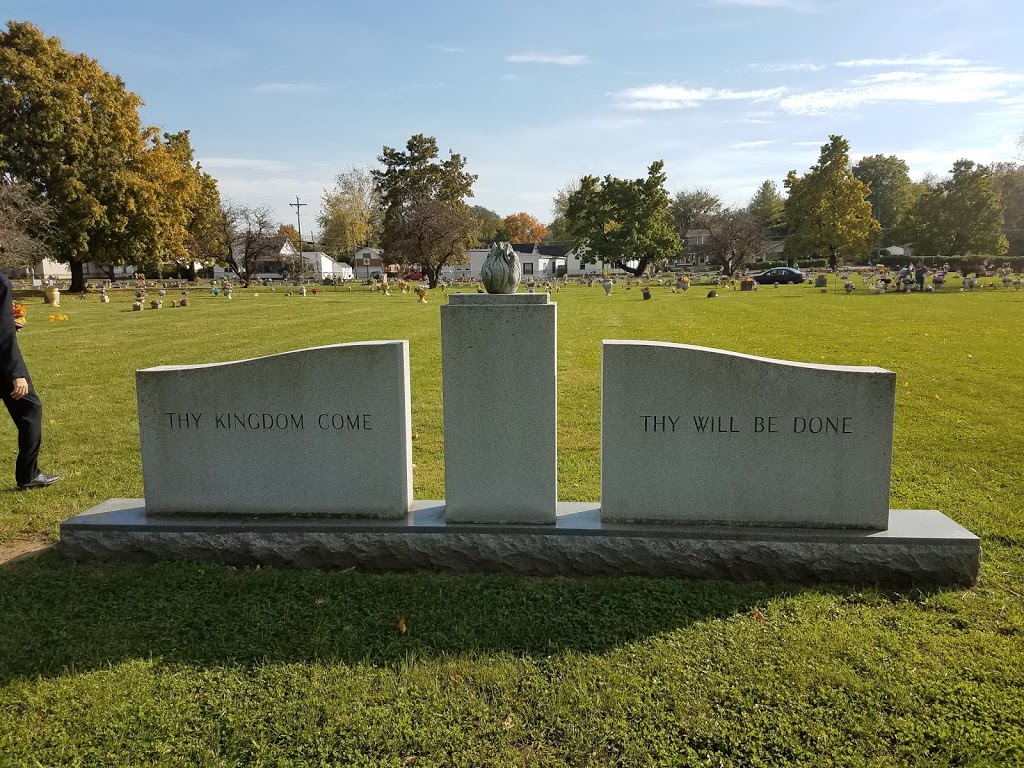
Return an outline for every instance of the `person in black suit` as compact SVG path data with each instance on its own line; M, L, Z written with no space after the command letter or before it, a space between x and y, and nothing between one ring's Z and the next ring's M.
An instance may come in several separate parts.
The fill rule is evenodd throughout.
M18 445L19 451L16 463L16 480L19 489L24 490L48 486L62 479L58 476L40 472L37 462L41 444L42 424L42 404L34 390L16 339L17 328L14 315L12 287L7 277L0 273L0 394L18 430Z

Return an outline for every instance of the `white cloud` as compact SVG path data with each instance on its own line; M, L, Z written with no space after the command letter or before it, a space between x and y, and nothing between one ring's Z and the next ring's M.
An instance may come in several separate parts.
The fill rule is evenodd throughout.
M781 62L773 63L769 62L767 63L754 63L747 65L746 70L754 72L768 74L783 73L806 72L812 72L821 71L824 67L820 65L808 62Z
M323 86L312 84L281 82L265 82L254 86L253 91L258 93L273 94L306 94L321 93L325 90Z
M902 66L913 66L933 68L963 67L971 65L971 61L964 59L950 58L941 53L933 52L921 56L915 57L908 55L892 58L869 58L837 62L838 67L879 67Z
M709 101L722 101L745 100L756 102L780 98L786 92L786 88L779 88L745 91L736 91L729 89L695 88L673 84L654 84L630 89L613 94L618 100L619 108L634 110L668 110L699 107L702 103Z
M782 109L793 114L808 115L823 114L854 109L865 105L889 102L942 104L983 102L1012 96L1011 87L1024 83L1024 74L986 68L965 68L933 73L909 73L905 72L885 73L869 78L856 80L846 87L813 91L785 96L778 103Z
M434 44L429 46L430 49L443 53L456 54L467 53L469 49L465 48L445 45L438 44Z
M750 149L754 149L778 143L778 140L756 140L750 141L741 142L731 145L729 149L741 150Z
M589 62L588 56L580 54L567 54L548 52L525 52L518 54L513 54L506 56L505 61L512 63L527 63L550 64L568 66L576 66L585 64Z

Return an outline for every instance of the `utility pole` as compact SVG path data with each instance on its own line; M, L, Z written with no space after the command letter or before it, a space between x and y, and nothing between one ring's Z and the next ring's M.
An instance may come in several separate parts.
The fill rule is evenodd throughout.
M299 241L298 248L298 282L301 283L304 272L304 267L302 253L302 246L303 248L301 229L301 207L308 205L300 202L299 196L296 196L296 202L288 205L296 207L297 219L297 228Z

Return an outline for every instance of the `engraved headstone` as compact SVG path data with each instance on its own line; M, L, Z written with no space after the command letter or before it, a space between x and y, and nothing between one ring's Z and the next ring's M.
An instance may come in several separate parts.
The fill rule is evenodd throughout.
M408 344L404 341L339 344L220 364L155 367L136 372L146 511L151 514L300 515L333 515L380 518L404 518L412 503L410 394Z
M896 374L880 368L802 364L680 344L633 341L604 341L603 354L602 405L602 520L624 522L711 523L876 529L885 529L888 521Z

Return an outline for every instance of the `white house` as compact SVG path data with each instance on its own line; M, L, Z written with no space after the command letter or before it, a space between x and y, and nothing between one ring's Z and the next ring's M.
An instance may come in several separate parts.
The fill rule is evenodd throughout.
M350 280L354 279L354 269L347 264L336 262L323 252L314 252L304 251L301 256L306 263L305 274L319 281L327 279Z
M530 243L513 243L512 247L519 257L522 267L522 280L552 280L566 272L567 259L572 252L568 246ZM479 279L482 266L490 252L490 247L467 250L468 264L444 266L441 272L442 279L449 281L465 278Z

